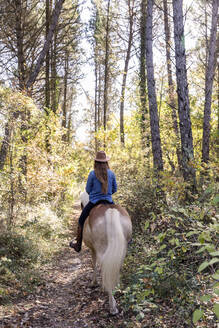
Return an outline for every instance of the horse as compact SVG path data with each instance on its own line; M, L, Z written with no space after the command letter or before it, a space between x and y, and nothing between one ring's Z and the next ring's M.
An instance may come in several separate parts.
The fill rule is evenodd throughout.
M119 205L111 204L99 204L92 209L89 216L85 222L83 232L83 240L85 244L91 251L94 272L93 274L92 285L96 285L97 264L100 265L103 289L108 292L109 300L109 310L112 315L118 314L117 303L112 293L119 281L120 270L124 260L126 253L128 242L131 241L132 231L132 224L131 219L127 211ZM83 207L89 200L88 194L85 192L81 194L81 201Z

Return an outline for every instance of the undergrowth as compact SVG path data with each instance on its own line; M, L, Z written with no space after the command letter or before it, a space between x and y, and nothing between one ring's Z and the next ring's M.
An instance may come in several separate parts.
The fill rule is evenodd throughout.
M34 207L26 208L26 213L25 217L17 218L17 225L8 230L2 231L0 234L0 304L4 304L11 301L19 296L25 296L27 293L32 292L40 285L44 284L44 280L40 274L40 266L48 262L61 248L66 241L66 237L68 234L68 220L58 217L49 204L41 204Z
M219 306L218 302L219 288L219 217L217 213L218 203L217 188L209 186L197 196L192 203L188 204L181 202L166 202L153 196L157 193L145 183L141 185L137 183L134 187L133 184L131 197L126 199L127 204L132 208L131 212L135 228L132 243L128 250L128 254L124 264L121 285L117 292L127 320L124 327L154 327L158 328L165 327L179 328L184 327L216 327L219 322Z

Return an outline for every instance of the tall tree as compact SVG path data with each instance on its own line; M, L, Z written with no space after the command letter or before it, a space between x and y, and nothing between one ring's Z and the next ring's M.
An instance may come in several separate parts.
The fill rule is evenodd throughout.
M178 105L178 109L180 125L181 146L182 158L182 164L183 176L186 181L190 181L193 187L195 187L195 171L192 162L194 158L192 129L191 126L190 109L187 78L186 61L185 46L184 42L185 38L184 35L183 12L183 0L173 0L173 10L174 32L175 49L176 71L177 85Z
M13 86L18 86L21 91L25 89L28 76L37 52L39 51L39 38L43 25L39 19L39 17L42 13L42 9L37 7L38 1L34 0L30 1L24 0L17 0L13 1L7 0L0 0L1 17L0 26L1 56L1 60L0 64L8 78L8 81L13 80Z
M22 2L21 0L15 0L14 3L15 8L16 24L16 30L17 48L18 68L18 72L19 88L24 91L25 85L25 79L26 81L25 74L25 64L24 45L24 34L22 30L22 23L23 25L22 19L24 18L22 13L23 9Z
M39 56L34 69L30 74L29 78L26 85L27 89L29 89L34 83L40 71L42 65L44 61L46 55L49 50L50 44L52 40L53 35L58 22L59 17L62 7L63 4L65 0L58 0L56 3L55 8L54 8L49 29L46 40L45 40L43 48Z
M108 0L107 9L106 25L105 38L105 58L104 63L105 67L104 72L104 95L103 114L103 121L104 131L106 131L107 118L108 112L108 101L109 81L109 56L110 52L109 47L110 37L109 39L110 29L109 23L110 21L110 0Z
M94 4L95 8L94 6L95 13L94 11L93 28L93 40L94 58L94 62L95 84L95 91L94 108L95 106L94 113L94 120L95 142L95 146L96 152L98 149L98 141L96 137L97 132L100 127L101 120L100 116L101 112L101 104L102 82L101 64L102 60L101 50L102 38L102 25L100 13L100 8L96 5Z
M69 55L67 49L65 52L65 64L64 71L65 69L64 80L63 100L62 111L62 127L67 128L67 88L68 82L69 60ZM67 136L65 132L62 139L65 141Z
M46 58L45 63L46 61L45 70L45 106L46 108L50 108L50 53L48 49L46 56ZM51 0L46 0L46 39L48 36L50 24L51 8Z
M158 115L157 104L155 84L154 73L153 54L153 50L152 46L153 42L152 35L153 10L154 1L152 0L147 0L146 21L146 57L147 77L148 93L149 103L150 119L151 135L152 145L153 159L154 169L160 171L158 170L163 170L163 165L162 152L160 135L159 120Z
M171 40L170 31L168 7L167 0L163 0L164 20L165 35L166 53L167 72L168 80L168 90L169 106L171 107L172 113L172 117L173 127L176 137L177 142L176 147L176 151L178 162L179 167L181 168L181 157L179 137L179 132L177 119L176 108L177 107L176 100L174 94L174 86L172 73L171 54Z
M123 145L125 144L124 129L124 111L125 93L127 77L129 64L130 59L131 55L131 51L133 39L133 35L134 15L135 15L134 8L134 0L128 0L128 9L129 17L128 15L129 29L128 44L125 59L123 74L122 83L121 93L120 104L120 140Z
M216 44L217 30L218 14L218 10L219 0L212 0L212 16L211 27L210 40L208 48L207 63L205 77L205 94L204 115L203 126L202 149L202 161L206 163L209 161L209 153L210 137L211 125L210 127L211 113L212 90L216 65Z
M141 9L140 30L140 61L139 82L140 95L141 117L141 128L142 142L142 146L145 147L146 145L146 120L148 112L147 103L146 84L146 6L147 0L141 0Z

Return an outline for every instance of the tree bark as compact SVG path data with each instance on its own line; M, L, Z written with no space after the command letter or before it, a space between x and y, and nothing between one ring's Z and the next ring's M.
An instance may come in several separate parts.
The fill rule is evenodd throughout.
M63 100L62 117L62 126L63 128L67 128L67 91L68 81L69 57L68 52L66 49L65 56L65 64L64 71L65 69L64 81ZM66 133L64 133L63 137L63 141L66 141Z
M217 86L218 84L217 91L217 102L218 106L217 113L217 137L216 142L217 146L216 150L217 148L216 152L219 159L219 63L218 61L217 68ZM218 47L218 51L217 51L219 55L219 45Z
M178 109L180 125L181 146L182 158L182 164L183 176L185 181L190 181L193 187L195 188L195 171L192 165L192 162L194 158L193 145L193 141L191 124L190 115L190 109L187 78L186 61L185 49L184 40L184 30L183 19L182 0L173 0L173 9L174 31L175 50L176 70L177 85L178 105Z
M132 7L131 4L131 0L128 0L129 21L129 34L128 45L126 55L124 68L123 73L122 85L120 101L120 140L122 145L126 144L125 143L124 124L124 109L125 93L127 76L128 72L128 68L131 54L131 50L133 38L133 34L134 14L134 5L133 0L132 1Z
M50 53L51 52L47 51L46 56L45 77L45 106L46 108L50 108ZM49 31L50 21L50 0L46 0L46 39L47 39Z
M149 103L150 121L152 144L153 159L154 169L159 171L163 169L163 164L161 144L160 133L157 105L156 93L154 75L153 53L152 44L152 28L153 8L154 0L148 0L147 4L146 19L146 59L147 75L148 93Z
M51 88L51 107L53 112L56 113L59 101L59 96L58 98L59 91L58 87L57 68L57 28L56 26L54 33L53 41L51 47L51 61L50 59L51 65L51 84L50 82Z
M146 8L147 0L142 0L141 5L141 11L140 32L140 80L139 84L140 92L141 116L141 126L142 144L143 148L147 146L149 146L149 141L148 139L146 143L146 121L148 113L147 102L147 98L146 89L147 85L146 80Z
M205 76L205 94L204 115L203 126L202 149L202 161L206 163L209 161L210 134L211 128L210 124L211 118L211 114L212 92L213 84L216 65L216 42L217 30L218 14L218 10L219 0L213 0L212 7L212 17L210 37L209 47L207 59L207 64Z
M163 0L164 16L165 37L166 51L167 72L168 80L168 87L169 107L170 105L172 111L172 115L173 129L175 133L177 142L176 148L176 152L178 161L179 168L181 169L182 165L181 161L180 142L179 132L177 118L176 110L177 106L175 97L174 96L174 86L172 74L171 55L171 44L170 29L168 15L168 9L167 0Z
M4 138L3 138L0 151L0 171L3 170L4 165L6 160L7 155L10 144L11 135L11 131L10 124L8 123L6 123L5 128Z
M15 0L15 4L16 10L15 14L16 18L16 37L17 49L18 69L18 74L19 86L20 90L24 90L25 86L25 64L24 47L24 43L22 27L22 1L20 0Z
M55 29L57 25L60 14L63 4L65 0L58 0L55 7L52 15L51 22L48 34L42 50L37 61L35 68L31 73L29 78L27 82L27 90L31 89L30 88L34 83L40 71L40 69L42 65L46 55L49 49Z
M103 121L104 131L106 131L106 127L108 110L108 95L109 77L109 23L110 5L110 0L108 0L107 11L106 31L105 38L105 65L104 84L104 96L103 115Z

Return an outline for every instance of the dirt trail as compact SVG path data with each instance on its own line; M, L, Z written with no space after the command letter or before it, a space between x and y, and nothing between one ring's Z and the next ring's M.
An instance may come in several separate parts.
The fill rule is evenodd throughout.
M91 257L88 249L83 245L83 251L78 254L68 247L66 247L54 263L43 268L43 275L45 279L45 286L38 288L34 295L28 295L25 299L21 299L11 306L5 308L0 311L0 327L8 328L16 327L43 328L41 327L54 328L79 328L124 327L122 323L124 320L122 312L115 317L110 316L108 310L108 296L101 290L99 277L99 286L91 289L90 284L92 277L92 266ZM80 209L78 204L74 209L74 215L78 216ZM76 226L72 228L76 232Z

